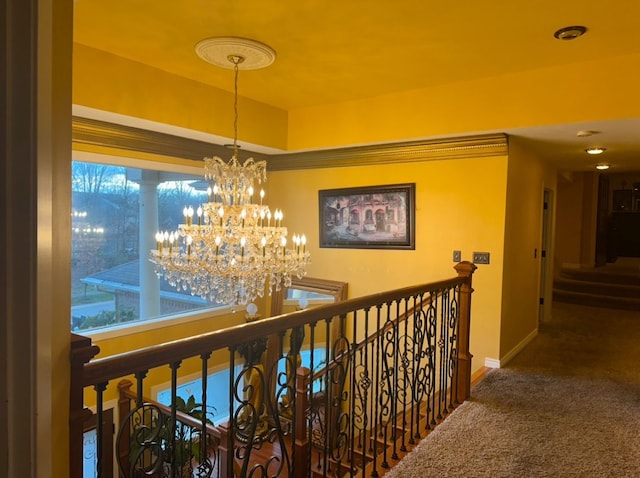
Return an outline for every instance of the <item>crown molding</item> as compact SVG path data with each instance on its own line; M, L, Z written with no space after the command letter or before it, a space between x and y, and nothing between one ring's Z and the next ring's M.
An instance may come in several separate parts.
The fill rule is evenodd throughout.
M201 161L206 157L218 156L223 157L229 156L232 150L226 146L160 132L76 116L72 116L72 140L75 145L88 145L96 147L153 154L197 161ZM240 159L247 157L252 157L257 160L267 159L266 155L246 150L239 150Z
M472 136L374 145L284 154L270 155L268 159L268 166L271 171L295 169L310 169L353 166L367 166L381 164L435 160L485 157L489 156L504 155L508 154L508 137L504 134L492 134Z
M251 157L257 160L266 160L270 171L276 171L376 165L383 164L435 160L485 157L508 154L508 138L506 134L481 135L341 148L282 154L265 154L241 149L239 153L240 159ZM77 116L72 117L72 140L75 145L83 145L127 151L133 151L199 161L206 157L217 156L224 157L229 155L230 149L226 146L174 135Z

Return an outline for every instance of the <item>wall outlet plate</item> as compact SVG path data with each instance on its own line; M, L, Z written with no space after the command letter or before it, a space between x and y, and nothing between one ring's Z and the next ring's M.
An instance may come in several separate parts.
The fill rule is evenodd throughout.
M488 252L473 252L473 263L478 264L489 264L490 262L490 253Z
M454 250L453 253L453 261L457 263L460 262L461 262L461 251L457 250Z

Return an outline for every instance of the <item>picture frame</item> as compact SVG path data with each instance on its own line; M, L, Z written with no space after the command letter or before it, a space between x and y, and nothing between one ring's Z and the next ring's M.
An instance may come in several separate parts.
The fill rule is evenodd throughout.
M400 184L319 190L319 244L321 248L399 249L415 250L415 183Z

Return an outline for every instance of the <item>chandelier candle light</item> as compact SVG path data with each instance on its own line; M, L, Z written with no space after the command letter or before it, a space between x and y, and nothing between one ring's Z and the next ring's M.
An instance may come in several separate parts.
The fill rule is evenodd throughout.
M164 276L171 285L213 302L234 305L244 305L272 290L290 286L292 276L302 277L310 260L305 235L293 235L290 245L287 239L288 230L283 225L283 212L277 208L273 212L264 202L264 189L259 192L259 203L254 202L255 183L266 182L266 162L247 159L241 164L238 160L237 131L237 88L239 67L246 60L244 55L227 53L224 58L235 71L234 94L234 127L233 156L228 163L218 157L204 159L205 180L209 183L207 202L196 207L188 206L183 209L184 223L175 231L159 231L156 235L156 249L151 251L150 260L155 264L158 277ZM212 48L222 45L222 54L238 41L244 54L263 54L267 46L250 40L225 37L204 40L196 47L198 54L210 62L219 64L209 58ZM254 58L247 69L259 67ZM206 52L198 51L200 45L206 44Z

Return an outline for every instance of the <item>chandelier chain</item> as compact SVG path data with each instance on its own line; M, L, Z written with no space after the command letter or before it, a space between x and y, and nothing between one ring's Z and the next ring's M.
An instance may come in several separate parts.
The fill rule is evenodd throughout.
M238 130L238 85L239 69L239 65L243 60L243 58L239 56L232 56L231 60L234 64L234 122L233 153L236 158L238 157L238 148L237 144Z

